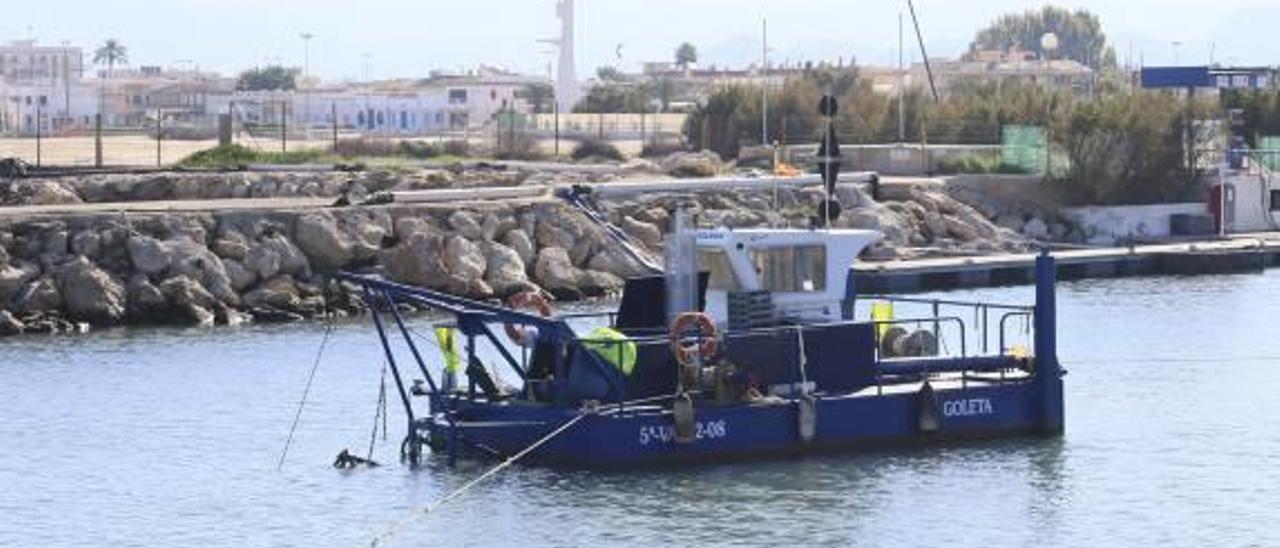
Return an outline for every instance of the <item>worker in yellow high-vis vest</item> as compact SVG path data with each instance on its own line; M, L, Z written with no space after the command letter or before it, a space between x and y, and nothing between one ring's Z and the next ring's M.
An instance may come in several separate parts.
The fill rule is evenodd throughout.
M457 330L449 327L439 327L435 329L435 334L444 359L444 372L441 389L445 392L451 392L458 388L458 378L462 370L462 360L457 347Z

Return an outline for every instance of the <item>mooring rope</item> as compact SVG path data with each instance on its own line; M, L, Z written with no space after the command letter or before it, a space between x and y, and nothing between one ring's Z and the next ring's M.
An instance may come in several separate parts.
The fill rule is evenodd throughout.
M384 362L381 375L381 379L377 402L375 405L375 413L366 459L372 461L373 459L373 453L379 425L379 418L382 422L384 435L384 442L386 438L386 416L387 394L386 385L387 363L385 360Z
M310 392L320 363L334 327L334 323L330 319L327 323L322 340L313 363L301 398L296 412L277 466L277 472L282 469L296 432L304 408Z
M592 415L607 416L625 409L625 407L657 402L672 399L677 396L668 394L601 406L584 408L578 415L523 450L513 455L503 462L432 504L421 510L421 515L428 515L448 503L460 497L475 486L512 465L566 431L579 422ZM418 513L414 514L393 524L372 540L369 547L374 548L388 541Z
M428 506L421 510L421 515L427 515L446 504L460 497L477 485L507 468L540 447L566 431L595 412L585 410L578 415L523 450L513 455L503 462ZM388 541L401 529L408 524L412 516L395 523L380 535L374 538L370 544L371 548L377 547L384 542Z

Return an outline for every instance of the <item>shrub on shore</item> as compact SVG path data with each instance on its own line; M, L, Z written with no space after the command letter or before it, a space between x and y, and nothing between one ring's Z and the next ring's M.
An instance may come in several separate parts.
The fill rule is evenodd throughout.
M328 151L313 149L283 152L267 152L255 150L238 144L222 145L194 153L181 160L178 165L186 167L225 168L242 167L253 164L272 164L291 165L332 162L334 158Z
M571 156L575 161L580 161L592 159L596 159L621 162L625 161L625 157L619 149L611 143L595 139L586 139L577 144L572 151Z

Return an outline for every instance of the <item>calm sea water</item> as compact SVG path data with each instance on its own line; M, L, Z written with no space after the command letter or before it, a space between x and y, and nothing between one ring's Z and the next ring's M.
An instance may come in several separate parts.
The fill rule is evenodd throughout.
M388 546L981 546L1280 546L1280 329L1280 271L1248 276L1117 280L1064 284L1060 294L1062 359L1068 369L1067 432L1062 439L1001 441L954 447L630 473L579 473L515 467L432 515L410 518ZM377 470L341 473L328 466L339 449L366 450L375 409L380 365L373 331L357 324L337 328L321 366L292 451L281 473L274 469L324 328L312 325L195 331L157 330L102 332L75 338L17 338L0 343L0 546L131 547L367 546L373 537L484 470L480 464L449 470L435 462L416 472L395 464L395 441L376 446L376 458L389 465ZM947 294L1030 303L1030 287ZM404 432L393 392L391 438Z

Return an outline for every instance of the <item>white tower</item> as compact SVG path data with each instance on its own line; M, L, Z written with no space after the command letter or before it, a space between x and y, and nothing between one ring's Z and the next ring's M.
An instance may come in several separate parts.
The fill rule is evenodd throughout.
M570 112L580 99L579 84L576 74L576 63L574 43L575 31L575 0L557 0L557 15L561 22L561 36L555 43L559 50L558 70L555 94L558 107L561 112Z

